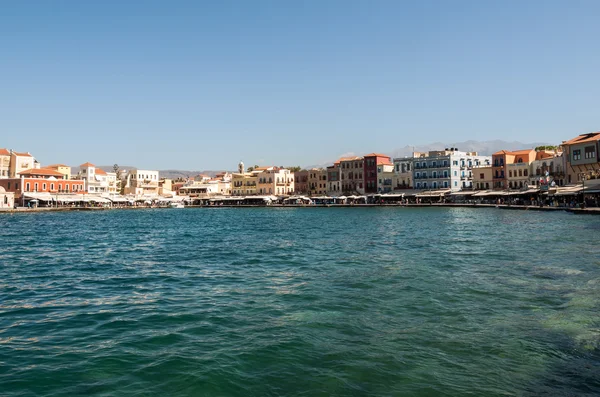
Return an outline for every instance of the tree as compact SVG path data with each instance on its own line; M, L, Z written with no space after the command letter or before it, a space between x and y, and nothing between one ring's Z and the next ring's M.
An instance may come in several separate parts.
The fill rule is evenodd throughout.
M558 146L548 145L541 145L543 146L539 146L534 149L535 151L550 150L557 150L558 148Z
M298 172L302 170L303 169L299 166L292 166L290 167L285 167L285 168L290 170L292 172Z

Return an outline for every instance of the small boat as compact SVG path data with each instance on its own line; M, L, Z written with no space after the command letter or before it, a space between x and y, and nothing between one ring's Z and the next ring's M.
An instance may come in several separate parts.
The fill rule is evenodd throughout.
M184 204L180 202L171 202L170 205L171 208L184 208Z

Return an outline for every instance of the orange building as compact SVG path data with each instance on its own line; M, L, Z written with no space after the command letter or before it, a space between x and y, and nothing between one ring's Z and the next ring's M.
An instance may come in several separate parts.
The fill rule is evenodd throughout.
M80 180L67 180L64 174L49 168L40 168L38 169L30 169L20 172L20 178L16 178L0 179L0 186L4 188L7 192L11 192L15 193L15 199L22 198L23 194L36 192L56 194L59 193L84 193L84 181Z
M515 166L508 167L513 164L522 165L521 176L526 180L527 180L529 172L529 166L536 158L536 151L533 149L525 149L527 150L512 151L502 150L497 152L492 155L492 171L493 185L494 189L506 189L510 187L509 182L509 175L512 183L514 170Z

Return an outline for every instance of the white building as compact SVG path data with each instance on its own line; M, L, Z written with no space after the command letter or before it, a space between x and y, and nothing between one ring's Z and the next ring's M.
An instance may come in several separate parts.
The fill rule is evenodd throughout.
M259 195L290 195L294 193L294 175L290 170L276 167L268 167L264 170L262 166L257 169L263 171L257 175L258 179L258 183L257 187Z
M191 179L179 189L179 194L185 196L204 198L218 196L229 196L232 192L232 174L228 172L222 172L217 174L215 178L208 179L203 176L196 179L198 180Z
M455 148L450 148L442 151L430 151L426 153L415 152L413 156L413 184L416 189L450 189L454 191L473 188L473 167L491 165L491 156L481 156L474 152L462 152Z
M128 171L126 175L124 193L134 195L138 197L143 196L157 196L159 192L159 171L153 170L141 170L133 169Z
M117 182L116 173L112 172L108 173L92 164L88 162L81 165L80 170L75 179L83 180L85 192L89 194L117 194Z
M0 186L0 209L10 209L14 208L14 193L12 192L8 192L3 188L5 187Z

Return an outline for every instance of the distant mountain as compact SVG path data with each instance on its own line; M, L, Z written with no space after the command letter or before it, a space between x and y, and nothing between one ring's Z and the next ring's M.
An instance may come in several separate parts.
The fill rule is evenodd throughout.
M470 140L462 142L447 143L437 142L425 145L414 146L406 146L398 148L387 154L393 157L403 157L412 155L412 151L422 152L440 150L451 147L456 148L460 151L474 151L481 155L491 155L496 152L502 150L515 150L533 148L544 145L550 145L553 143L544 142L524 143L517 141L510 142L501 140L479 141Z
M444 149L453 147L461 151L474 151L481 155L491 155L496 152L502 150L515 150L533 148L544 145L552 145L557 143L542 142L524 143L517 141L512 141L494 140L484 141L468 140L468 141L448 143L438 142L422 145L400 147L390 151L384 151L383 153L393 158L411 156L413 151L424 152ZM200 171L186 170L178 170L170 169L168 170L159 170L159 176L172 179L192 177L200 174L204 174L213 177L224 170L204 170ZM345 153L339 155L327 163L315 164L303 167L304 169L319 168L324 168L330 165L339 158L367 154L365 153ZM102 165L97 167L109 172L113 172L113 165ZM119 166L119 170L128 170L137 168L132 166ZM72 174L76 175L80 167L72 167Z
M207 175L213 177L217 174L224 171L206 170L201 171L187 170L175 170L172 169L168 170L159 170L159 174L161 178L164 177L170 179L193 177L202 174ZM95 167L102 169L107 172L114 172L114 165L100 165ZM119 170L123 170L128 171L132 169L136 169L138 167L130 166L123 166L119 165ZM72 175L76 175L79 171L81 167L77 166L71 168Z
M496 152L502 150L515 150L533 148L544 145L553 145L553 143L543 142L524 143L517 141L508 142L510 141L496 140L485 141L467 140L469 141L448 143L438 142L422 145L400 147L388 152L387 150L382 153L394 158L411 156L413 151L420 152L425 152L429 151L442 150L446 148L456 148L460 151L476 152L481 155L491 155ZM325 163L309 165L305 167L306 169L317 168L323 168L328 166L341 157L345 157L362 155L358 153L345 153L339 155L334 159L329 162Z

